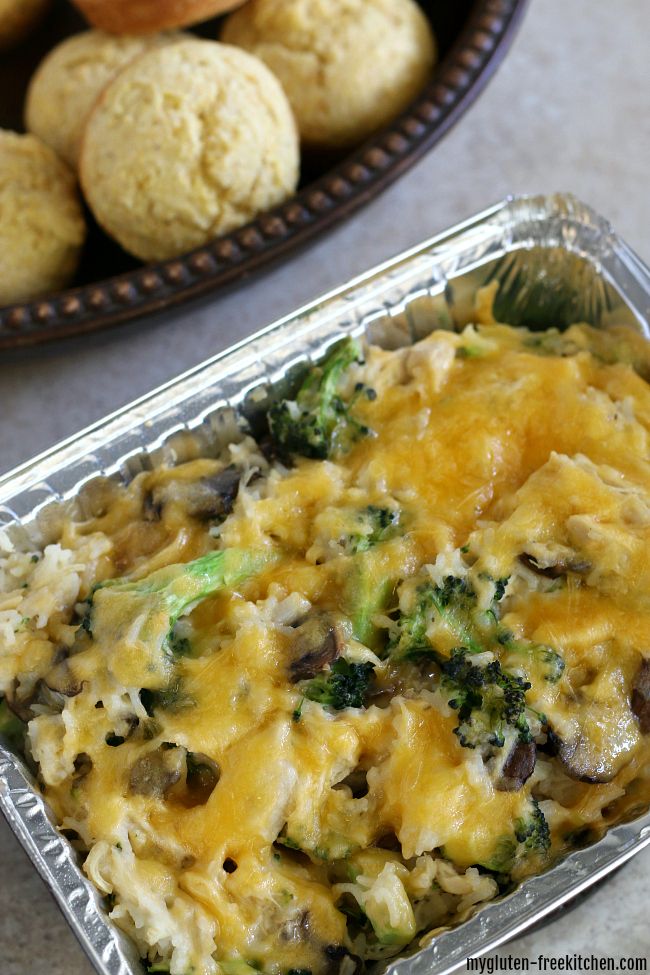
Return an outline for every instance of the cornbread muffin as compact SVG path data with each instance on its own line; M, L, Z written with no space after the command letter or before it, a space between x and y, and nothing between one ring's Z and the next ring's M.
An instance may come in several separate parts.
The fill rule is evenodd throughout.
M359 142L401 112L424 86L436 58L436 44L426 17L414 0L252 0L230 16L225 23L221 39L250 51L262 59L280 80L289 98L304 142L319 147L342 147Z
M230 10L240 5L244 0L72 0L92 25L108 32L118 34L134 34L147 33L194 24Z
M26 128L53 148L73 168L77 167L83 129L95 101L103 89L124 66L146 50L182 39L185 35L178 33L132 37L117 37L98 31L86 31L68 38L54 48L43 61L34 75L28 90L25 114Z
M50 4L50 0L0 0L0 50L8 48L22 40L36 25Z
M75 273L86 230L74 175L49 147L33 136L0 131L0 305L31 299L49 291L63 288Z
M85 196L99 223L129 252L146 261L174 257L242 224L291 195L296 188L299 166L299 146L293 115L279 83L259 60L240 50L210 41L192 39L145 53L125 68L106 88L93 109L85 131L80 162L80 177Z

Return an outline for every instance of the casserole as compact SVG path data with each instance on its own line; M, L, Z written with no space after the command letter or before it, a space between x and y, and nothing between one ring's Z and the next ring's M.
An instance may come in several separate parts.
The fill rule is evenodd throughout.
M556 323L568 325L574 318L587 317L576 312L590 311L594 322L601 324L609 319L618 322L623 318L634 319L634 294L631 286L638 280L632 273L630 284L630 303L627 309L616 303L617 295L610 282L598 276L579 253L573 256L561 255L556 251L545 255L543 251L535 250L516 253L495 267L494 262L490 268L487 262L483 263L477 276L476 255L493 246L498 255L502 242L497 235L504 225L499 222L510 220L509 232L513 234L514 214L521 220L516 226L516 231L528 245L534 232L544 226L547 242L553 240L553 234L575 234L576 226L582 226L585 235L598 230L597 221L579 205L569 200L524 200L496 209L483 220L467 226L461 234L460 239L466 248L463 258L468 259L470 275L449 274L451 287L444 288L448 282L444 280L445 261L459 261L461 248L454 253L453 239L442 248L441 261L432 267L431 255L426 249L396 264L391 270L383 284L369 289L373 302L380 291L389 301L389 312L384 308L380 314L377 308L370 307L362 289L339 298L339 306L345 309L348 314L357 313L359 317L352 328L339 329L339 320L333 312L337 311L335 299L316 314L320 326L330 313L333 329L324 332L315 348L316 354L331 343L332 338L350 331L368 330L374 336L382 334L384 344L403 345L405 337L410 338L430 329L432 322L443 321L448 316L461 326L472 317L471 305L478 285L484 283L490 277L502 281L496 303L497 310L508 298L508 290L513 288L513 279L517 285L513 292L517 300L510 306L510 318L529 321L532 313L539 316L544 309L537 283L542 275L547 281L551 272L563 288L564 306L557 301L558 290L553 293L553 304L550 310ZM184 435L166 439L159 455L153 457L154 464L164 457L176 463L196 452L204 453L208 450L216 453L219 428L223 430L222 443L227 443L232 437L232 425L228 426L228 421L232 416L222 411L215 426L215 413L211 414L209 423L193 425L191 436ZM486 918L495 915L502 906L502 901L489 906L458 930L438 937L427 951L440 952L446 941L453 945L453 938L463 932L466 945L471 943L472 932L477 930L475 922L480 921L484 932ZM250 376L250 381L240 397L244 412L252 424L256 423L261 410L265 407L264 398L266 391ZM41 538L56 531L54 523L63 509L46 505L36 513L36 518L31 525L28 518L23 520L22 531L41 532ZM98 485L89 485L76 503L78 515L87 519L91 514L97 516L97 505L103 508L103 503L97 500ZM522 907L524 898L520 896L539 881L557 877L565 863L545 876L527 882L522 890L511 895L510 909L517 906L517 896ZM273 343L282 330L281 326L270 329L267 334L258 339L267 352L282 351ZM131 458L124 470L132 477L150 461L141 454ZM466 333L460 345L457 338L453 339L454 349L466 349L466 356L459 357L469 359L473 357ZM210 365L186 380L188 386L198 379L198 385L207 378L210 371ZM137 423L136 414L132 412L119 415L111 422L131 424ZM526 553L535 562L538 568L551 568L542 563L542 552ZM178 384L174 384L167 392L172 398L179 393L182 397L183 380ZM410 856L422 854L427 847L415 841ZM156 405L155 401L149 405L147 413L155 427ZM313 334L309 320L303 315L298 326ZM593 854L595 850L604 850L601 843L571 856L577 859L584 851ZM426 287L413 289L414 279L422 283L422 272L426 273ZM110 729L115 737L125 739L129 736L122 733L125 729ZM77 496L78 480L66 492L70 497ZM251 349L253 356L255 347L253 343L241 350L239 358ZM603 842L607 844L612 836L625 827L616 827ZM209 410L212 393L209 387L205 392L208 400L205 407ZM36 747L42 756L47 747L37 742ZM164 395L158 397L159 406L164 402L169 403L169 398ZM478 854L470 863L486 860L482 854ZM110 742L110 747L123 747L123 742ZM295 843L295 837L285 832L285 839ZM369 659L355 661L356 665L369 664ZM99 590L97 602L107 602ZM19 532L13 531L17 545L20 545ZM55 690L66 695L66 689L60 686ZM316 561L328 559L321 552ZM520 920L516 908L511 917ZM309 704L304 719L310 720ZM133 785L133 775L131 779L133 790L138 792L138 784ZM527 295L531 303L527 308L524 299ZM58 784L53 779L48 785L54 787ZM601 238L601 258L605 249ZM119 585L111 591L119 594ZM451 860L458 859L458 855L451 854ZM469 643L472 637L465 637L464 642ZM135 484L141 483L144 478L136 479ZM348 890L340 890L342 894L352 893ZM48 719L49 715L44 712L41 717ZM577 290L573 286L577 280L579 286ZM202 390L196 392L200 400ZM450 575L445 568L445 579ZM432 841L432 846L442 845ZM500 310L499 317L506 317ZM407 963L398 961L398 966ZM632 261L632 266L636 273L636 267ZM37 534L31 534L34 541ZM286 790L286 784L279 792ZM105 591L110 594L111 587ZM86 469L93 468L91 463ZM283 394L281 390L275 396ZM167 425L165 432L170 432ZM78 774L82 769L75 769ZM400 834L400 841L405 842ZM65 484L64 479L58 483ZM102 552L96 556L101 558ZM402 601L400 595L400 610ZM154 497L154 504L158 503ZM415 960L410 964L417 964Z

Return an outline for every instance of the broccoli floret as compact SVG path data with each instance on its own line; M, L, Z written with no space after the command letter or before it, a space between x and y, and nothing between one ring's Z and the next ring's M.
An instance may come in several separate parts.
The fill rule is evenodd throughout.
M389 641L388 648L389 655L398 659L413 657L425 653L430 653L432 649L426 634L431 619L431 615L434 604L434 588L431 583L426 582L419 585L415 592L410 612L401 614L396 627L395 632Z
M515 639L511 633L502 631L497 634L498 641L503 647L507 654L512 654L517 658L526 657L528 662L528 669L536 669L544 679L550 683L557 683L561 678L565 668L565 661L557 652L547 645L534 643L523 639Z
M173 627L167 640L167 646L171 654L177 658L189 656L192 652L192 647L189 638L179 635Z
M349 707L361 708L365 706L365 700L374 670L374 665L370 663L355 664L349 662L343 658L339 658L331 666L329 671L314 678L303 687L303 693L306 698L339 711Z
M491 605L483 611L478 607L476 595L469 580L448 575L440 587L428 580L416 587L409 611L402 613L397 623L396 631L389 643L389 653L397 659L427 653L436 656L435 635L439 623L456 645L473 654L489 650L497 652L506 666L516 666L520 661L515 658L527 658L527 671L538 673L546 680L554 684L561 679L565 666L563 658L549 646L515 638L511 632L499 625L499 602L504 597L508 578L493 580L495 588Z
M334 347L321 365L311 369L298 391L295 400L282 400L271 408L268 414L269 429L274 440L283 451L317 459L325 459L349 448L353 442L370 433L369 428L359 422L350 413L361 394L374 399L374 392L361 385L357 387L352 397L346 403L337 392L342 376L353 363L361 359L361 348L354 339L346 339Z
M442 687L453 691L448 705L458 712L459 723L454 731L463 747L473 748L491 745L498 748L503 747L508 728L516 729L520 743L529 743L532 738L526 715L526 692L531 686L529 682L503 671L499 662L495 660L482 667L474 665L463 647L453 651L451 658L442 663Z
M181 678L177 678L165 687L155 690L142 688L139 693L140 700L149 717L154 717L154 712L158 709L176 713L194 706L195 701L184 692Z
M501 601L503 599L510 577L503 577L495 580L495 590L494 601L497 602Z
M505 835L500 838L491 857L478 865L497 875L500 880L505 882L519 861L533 855L543 855L549 850L551 843L550 829L537 801L531 796L526 814L514 821L514 834Z
M230 588L260 571L278 555L273 551L253 551L230 549L210 553L189 563L167 566L138 581L116 579L100 583L93 592L88 629L95 642L101 643L111 655L113 668L121 666L131 667L129 679L139 678L142 685L154 686L149 677L158 683L168 672L164 662L172 659L174 648L170 641L176 621L201 601L219 590ZM115 652L120 643L138 647L138 675L134 674L132 655Z
M545 853L549 849L551 841L549 826L539 805L535 799L531 799L531 809L530 814L517 820L515 824L515 835L518 842L525 852L536 852Z
M493 616L478 609L475 591L466 579L448 576L440 587L429 580L421 583L415 590L410 610L400 616L395 633L389 643L388 649L391 656L399 658L416 656L436 651L426 633L435 620L442 624L457 646L465 648L469 653L480 653L484 651L482 629L495 620Z
M449 576L444 579L442 587L433 587L433 604L443 622L452 633L458 645L466 648L469 652L476 653L482 652L484 648L480 642L480 637L477 633L477 624L482 621L476 617L483 616L477 608L476 594L468 581L462 578Z
M393 538L399 531L400 511L389 508L383 508L373 505L369 505L357 514L358 530L348 536L348 549L351 554L357 554L368 550L376 545Z

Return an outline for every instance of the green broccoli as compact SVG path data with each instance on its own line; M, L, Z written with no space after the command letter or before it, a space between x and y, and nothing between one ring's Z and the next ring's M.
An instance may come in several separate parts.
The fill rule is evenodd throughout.
M451 658L441 663L442 677L441 686L453 692L448 705L458 712L459 723L454 731L463 747L474 748L489 745L500 748L505 744L506 733L509 728L516 729L520 743L529 743L532 737L526 714L526 692L531 686L529 682L503 671L499 662L495 660L482 667L474 665L463 647L453 651Z
M210 553L191 562L167 566L140 580L114 579L99 584L93 592L87 629L95 642L101 644L111 657L113 672L126 683L147 687L161 687L169 678L169 663L174 655L173 628L178 619L207 597L220 590L230 588L261 571L278 556L275 551L251 551L236 549L228 549ZM121 643L126 648L138 647L137 658L130 652L117 652Z
M550 683L557 683L561 678L565 668L565 661L557 652L547 645L534 643L523 639L516 639L509 631L501 631L497 633L497 641L504 649L503 660L516 665L519 659L523 658L527 659L527 670L537 670L544 679Z
M381 549L373 549L356 555L343 580L340 604L341 611L351 620L353 637L373 650L377 649L377 645L380 635L373 621L375 616L385 611L394 591L396 582L387 571L387 566Z
M351 398L346 403L337 392L344 374L354 362L361 360L362 354L359 344L349 337L336 345L330 352L322 364L311 369L297 392L295 400L283 400L273 406L268 413L269 428L273 439L282 450L316 459L325 459L349 448L356 440L369 434L371 430L354 418L351 412L359 396L363 395L372 400L375 396L375 392L359 384Z
M448 575L444 580L442 587L434 586L433 591L433 605L445 627L453 634L456 643L472 653L481 653L484 649L480 642L481 638L480 631L484 615L478 610L475 592L468 580Z
M427 633L434 606L434 586L429 582L423 582L417 586L411 600L412 604L408 612L400 614L396 628L388 643L388 654L396 659L403 659L431 653L432 649Z
M452 639L453 643L471 653L482 653L485 649L486 628L494 624L496 617L492 610L482 611L478 608L476 595L468 580L448 575L440 587L428 579L418 584L414 590L409 610L401 615L388 647L390 655L398 659L429 653L435 651L428 633L435 624L441 626Z
M478 865L496 874L505 883L518 862L532 855L544 855L550 848L551 842L550 829L536 799L530 797L525 815L515 820L513 834L501 836L491 857Z
M395 537L399 530L400 511L396 509L384 508L373 505L369 505L357 513L355 529L347 538L347 550L352 554L363 553L376 545Z
M515 834L517 841L525 852L545 852L549 849L551 841L549 826L542 811L536 799L531 798L532 809L526 817L519 818L515 823Z
M374 665L370 663L355 664L349 662L343 658L339 658L331 666L329 671L319 675L308 682L302 689L304 697L338 711L350 707L360 708L365 706L365 701L371 679L374 672Z
M90 621L86 627L95 639L103 625L122 621L130 628L134 621L138 621L138 633L130 636L147 643L154 642L170 651L174 641L173 628L178 618L204 599L221 589L228 589L256 574L275 558L275 553L253 552L235 548L209 553L194 561L170 565L134 582L124 579L109 579L95 587L92 597Z
M508 579L491 580L494 584L494 595L490 606L484 610L479 609L475 592L469 580L448 575L441 586L435 586L431 580L420 582L412 592L409 609L401 614L388 647L391 656L400 659L426 654L437 657L436 636L445 636L468 653L475 654L490 650L498 654L504 667L520 667L522 660L526 660L526 670L539 673L544 680L555 683L561 679L565 666L563 658L551 647L516 638L499 624L499 603L504 597Z
M177 713L194 706L195 700L184 691L182 680L177 677L170 682L167 686L154 690L142 688L139 693L140 700L150 718L154 717L154 713L157 709L166 710L172 713Z

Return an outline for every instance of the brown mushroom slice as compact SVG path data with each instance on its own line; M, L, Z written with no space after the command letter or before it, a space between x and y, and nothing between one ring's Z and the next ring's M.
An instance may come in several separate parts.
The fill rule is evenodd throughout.
M241 470L234 465L229 465L217 473L194 481L176 480L157 487L144 498L143 507L145 518L149 520L159 519L166 504L171 503L182 505L189 516L202 521L207 521L223 519L232 511L239 489L241 477Z
M536 760L536 746L534 742L526 742L516 741L501 769L497 785L498 791L518 791L530 777L534 771Z
M51 691L58 693L66 697L75 697L80 693L83 687L83 683L78 680L71 671L67 657L61 660L48 672L44 682Z
M629 761L638 743L639 731L627 702L623 702L624 708L613 701L610 706L593 702L580 708L579 716L574 723L570 734L563 730L558 752L558 756L568 775L577 780L593 784L610 782Z
M168 793L180 780L184 770L186 752L184 748L180 748L164 742L159 748L140 757L132 767L129 776L129 790L132 795L139 795L164 799Z
M618 665L616 655L612 654L606 658L596 672L588 675L590 681L575 688L568 694L561 694L556 701L544 708L550 726L558 757L570 778L588 783L608 783L631 761L640 741L639 725L628 700L628 678L623 668Z
M293 659L289 667L291 683L313 678L327 666L332 663L340 656L342 648L342 640L337 624L327 615L316 615L310 617L296 629L292 649Z
M203 753L187 752L186 761L186 790L185 805L192 807L206 804L220 779L221 772L218 764L213 760Z
M311 927L311 916L309 910L302 910L292 917L282 923L278 930L279 941L296 943L307 940L312 936Z
M93 766L92 760L88 754L82 751L74 760L74 771L73 780L75 785L82 781L92 770Z
M34 716L31 706L36 701L39 685L39 681L26 697L19 696L19 681L15 679L12 686L5 691L5 699L8 709L21 721L25 723L29 722Z
M592 566L590 562L578 558L574 559L560 560L554 564L545 566L540 564L532 555L525 552L519 556L519 561L527 568L536 574L551 579L558 579L570 572L582 575L588 573L592 570Z
M632 686L631 701L631 707L632 711L638 720L639 728L643 735L650 734L650 660L644 659L641 664L634 679Z

